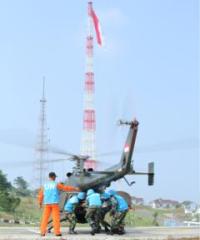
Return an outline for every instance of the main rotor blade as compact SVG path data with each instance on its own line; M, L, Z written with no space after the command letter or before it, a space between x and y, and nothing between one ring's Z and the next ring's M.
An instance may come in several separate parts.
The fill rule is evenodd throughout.
M118 150L114 151L101 153L96 155L97 158L102 157L112 156L121 154L123 152L121 151L116 151Z
M0 142L4 144L16 146L29 149L32 149L39 152L41 151L46 152L62 155L74 157L75 155L71 153L57 147L51 145L47 142L45 143L45 147L41 147L39 143L36 143L33 137L33 135L26 131L22 130L19 130L12 129L8 130L0 130Z
M158 144L154 144L147 146L149 145L144 146L140 146L136 147L135 151L133 151L137 154L149 153L156 152L174 151L183 150L197 149L199 148L199 144L198 139L183 139L183 140L171 142L165 142ZM109 152L102 153L97 155L97 157L102 157L113 156L122 154L122 151L117 151L118 150Z
M73 154L61 149L50 145L51 146L48 146L46 150L47 152L61 155L64 155L67 156L65 155L73 157L77 155Z
M40 161L35 160L33 161L23 161L7 162L1 162L2 167L3 166L10 165L8 166L12 165L12 167L25 167L30 166L36 164L34 165L39 165L40 163ZM73 161L74 161L71 157L70 158L62 159L49 159L41 161L41 164L55 163L59 162L70 161L68 160Z
M42 161L42 162L46 164L47 163L53 163L62 162L70 160L70 161L74 161L74 159L70 157L71 158L61 159L53 159L47 160L49 159Z
M184 139L171 142L165 142L157 144L155 144L147 146L143 146L136 148L135 154L136 153L146 153L159 152L174 151L183 150L198 149L199 147L199 140L194 138L186 139Z
M24 129L8 129L4 130L0 129L0 143L26 148L34 148L35 145L35 141L33 137L33 134L28 131Z

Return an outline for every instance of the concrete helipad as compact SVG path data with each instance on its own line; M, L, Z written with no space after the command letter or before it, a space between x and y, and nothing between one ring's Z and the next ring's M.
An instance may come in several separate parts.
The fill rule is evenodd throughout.
M77 235L68 235L67 232L68 230L65 228L62 229L63 237L56 237L55 238L53 234L49 234L43 238L39 236L39 229L32 227L0 227L0 240L34 240L43 239L43 240L47 239L51 240L56 239L82 240L89 240L93 239L98 240L124 239L141 240L163 240L168 239L166 240L183 239L191 239L200 240L200 229L196 227L191 227L169 228L160 227L154 228L150 227L146 228L127 228L127 232L125 235L121 236L118 235L110 236L103 233L94 235L96 236L91 236L89 232L89 228L78 228L77 230L79 234Z

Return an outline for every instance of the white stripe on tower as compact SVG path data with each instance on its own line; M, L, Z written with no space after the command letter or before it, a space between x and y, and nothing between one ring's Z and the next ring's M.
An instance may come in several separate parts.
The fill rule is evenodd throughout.
M84 166L86 169L91 168L95 169L96 167L96 117L94 105L94 100L95 84L94 80L93 63L93 33L91 13L92 7L92 2L88 2L88 31L86 41L86 66L84 96L84 104L83 125L83 132L81 146L81 154L90 156L90 159L85 162Z

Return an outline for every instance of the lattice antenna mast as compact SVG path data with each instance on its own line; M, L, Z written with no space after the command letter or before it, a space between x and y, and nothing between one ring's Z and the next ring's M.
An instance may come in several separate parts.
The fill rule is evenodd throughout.
M47 165L43 163L46 159L47 155L47 149L48 139L47 134L48 128L47 130L46 111L46 105L47 101L45 95L45 77L43 77L43 82L42 97L40 100L40 109L39 124L39 128L38 139L36 148L37 160L36 172L37 176L36 177L40 186L40 188L43 184L45 179L45 174L47 169Z
M94 79L93 62L93 27L91 15L92 6L92 2L88 2L88 27L86 41L86 65L84 94L84 102L83 125L83 132L81 146L81 154L83 155L87 155L91 157L85 162L84 166L86 169L91 168L95 169L96 167L96 120L94 102L95 83Z

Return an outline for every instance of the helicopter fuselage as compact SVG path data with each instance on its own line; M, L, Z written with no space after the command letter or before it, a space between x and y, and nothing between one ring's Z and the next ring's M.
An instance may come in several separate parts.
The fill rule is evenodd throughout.
M134 149L139 124L137 120L133 121L129 122L120 121L120 125L126 125L130 126L128 134L123 150L120 162L102 171L98 171L91 169L86 170L83 167L84 164L83 159L79 158L78 161L79 161L76 167L73 172L67 173L67 178L64 184L74 186L79 187L81 191L86 191L91 188L98 192L103 192L106 188L110 186L112 182L124 178L130 187L135 182L129 183L125 178L126 175L148 175L148 181L149 185L153 185L154 181L154 163L149 163L149 172L136 172L133 167L132 156ZM66 201L70 195L70 193L61 192L60 200L61 220L64 221L65 219L65 215L63 210ZM77 215L78 222L83 223L85 222L85 208L83 208L82 211L78 211Z

